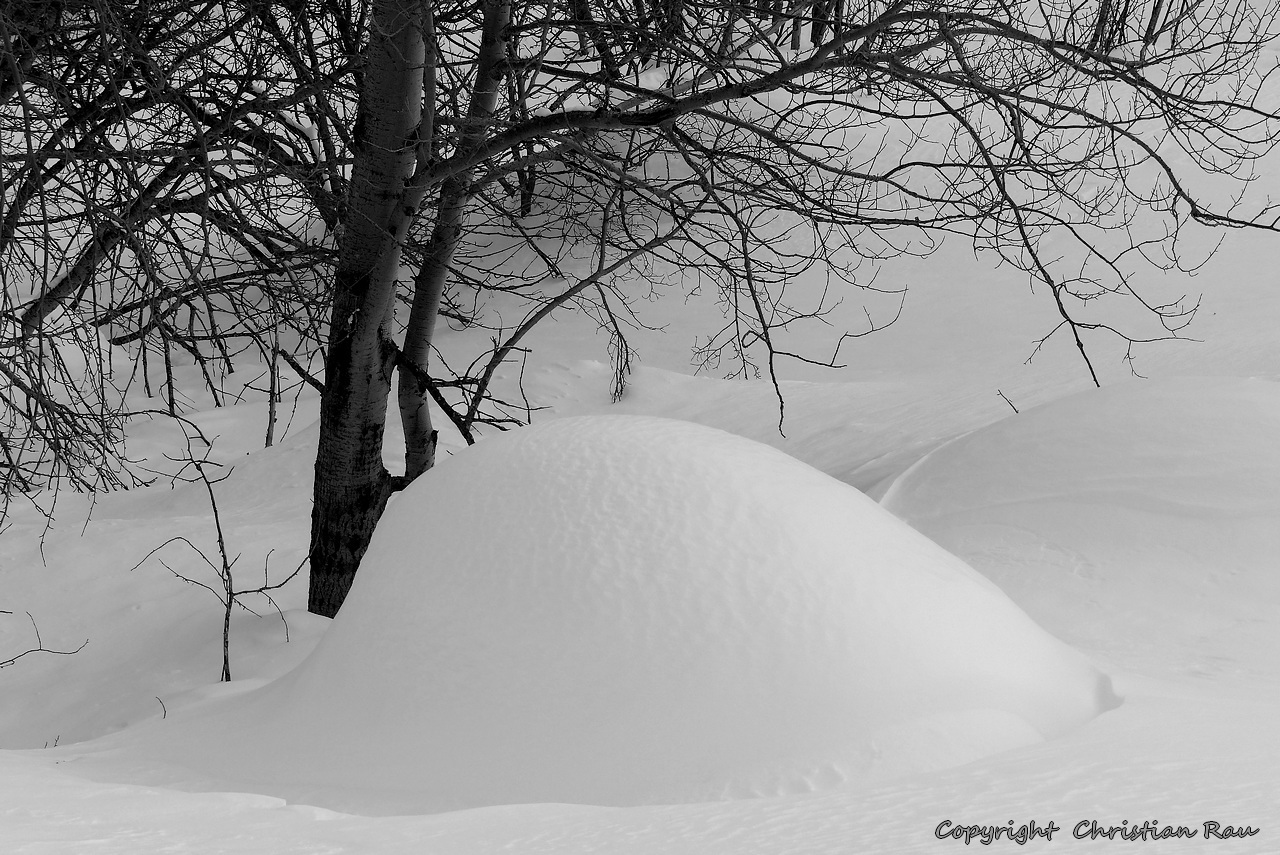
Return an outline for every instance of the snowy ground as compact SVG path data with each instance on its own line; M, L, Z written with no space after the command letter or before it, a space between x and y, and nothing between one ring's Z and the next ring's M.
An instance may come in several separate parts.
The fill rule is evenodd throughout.
M840 754L840 739L872 728L872 707L897 717L920 746L923 685L954 679L941 695L955 713L979 708L958 686L1042 637L1018 609L1108 675L1122 704L1059 729L1036 724L1016 699L1071 685L1059 659L981 719L989 737L978 759L940 756L889 775L821 776L771 797L640 805L631 794L600 797L615 804L521 804L395 816L417 803L408 779L438 743L426 722L466 711L432 709L431 685L447 673L464 692L503 674L504 650L481 657L475 642L446 656L412 620L415 600L440 591L384 573L346 627L304 614L302 579L280 591L285 622L264 602L261 618L237 612L232 625L232 684L218 686L220 609L210 593L178 580L165 566L210 583L198 555L176 544L132 569L150 550L178 533L209 550L212 520L200 485L158 486L96 499L64 494L41 554L39 516L26 508L0 542L0 656L29 647L33 614L46 646L79 654L28 656L0 673L0 838L4 852L879 853L956 851L966 840L937 837L939 827L1054 825L1060 830L1026 844L1041 851L1112 852L1126 840L1073 836L1076 825L1187 827L1196 837L1139 842L1145 852L1280 853L1280 575L1280 351L1273 344L1280 297L1273 285L1280 244L1235 234L1200 279L1166 286L1206 292L1193 343L1154 345L1138 353L1150 381L1131 379L1117 352L1099 346L1105 390L1091 392L1065 338L1023 365L1047 321L1043 297L965 263L963 252L923 262L902 274L913 288L900 324L854 344L847 372L798 371L786 386L785 438L777 432L777 408L768 385L688 376L684 355L707 310L665 308L668 331L640 342L646 360L624 402L610 406L601 340L571 322L543 329L528 388L547 418L600 412L662 416L696 422L769 444L832 477L793 493L769 525L801 527L818 512L805 504L846 483L863 491L999 586L1001 595L970 579L955 598L1013 641L986 652L914 619L900 623L891 598L853 603L861 635L847 646L822 647L840 628L828 609L811 639L780 618L762 634L708 634L728 643L709 667L729 670L715 696L678 692L657 667L639 684L672 704L665 729L642 733L643 710L598 744L615 749L622 733L678 752L725 730L751 743L785 733L786 695L744 731L723 693L769 671L745 702L755 714L771 686L816 693L807 709L840 709L803 749L824 762ZM233 472L217 493L242 576L285 577L304 552L314 403L305 400L285 441L261 450L265 405L252 403L196 416ZM886 664L915 644L921 666L893 682L855 674L852 693L804 673L788 684L775 669L817 648L824 678L876 650ZM614 671L577 683L603 642L595 637L579 663L523 661L531 684L552 676L584 694L637 684ZM703 478L706 495L663 523L685 523L684 542L735 532L724 549L742 558L742 525L697 510L726 496ZM896 523L865 502L851 530L806 536L858 559L860 540L883 552ZM365 774L328 776L291 744L291 721L302 736L324 723L330 752ZM339 714L300 711L301 685L346 668L346 684L332 687ZM131 450L152 459L175 444L170 425L137 426ZM768 509L770 487L746 474L724 483L729 498ZM561 768L603 774L616 762L618 789L632 779L633 765L598 752ZM388 567L422 560L406 518L384 563ZM490 722L472 722L471 735L511 734L521 715L505 709ZM858 572L898 592L893 561L882 556ZM1258 830L1246 839L1205 839L1205 822ZM969 578L950 557L934 552L941 586ZM624 649L636 665L662 663L659 643ZM656 634L677 631L656 612L625 609ZM380 647L361 648L360 622L383 629ZM726 614L760 603L738 586ZM537 793L536 763L510 784ZM620 566L657 542L639 535ZM753 472L765 458L753 449L740 462ZM471 748L452 756L462 777ZM682 713L705 718L682 731ZM481 789L497 777L473 771ZM681 801L674 789L650 800Z

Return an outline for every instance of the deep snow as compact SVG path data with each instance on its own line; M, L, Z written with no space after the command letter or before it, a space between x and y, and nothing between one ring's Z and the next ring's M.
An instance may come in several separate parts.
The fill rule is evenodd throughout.
M1119 840L1072 838L1075 822L1179 824L1198 831L1196 839L1133 843L1148 853L1273 853L1280 850L1280 744L1273 721L1280 706L1280 624L1272 597L1276 565L1273 473L1280 471L1272 384L1242 381L1122 382L1126 365L1101 358L1105 390L1064 398L1084 384L1068 347L1061 341L1022 366L1045 320L997 278L968 267L960 252L923 263L902 325L860 342L854 367L844 375L809 374L785 387L790 405L783 438L769 387L642 369L623 404L607 405L608 368L589 361L591 332L555 324L539 334L545 362L530 369L533 401L554 408L540 416L604 411L676 416L768 442L825 472L878 495L998 584L1020 608L1112 675L1123 705L1053 738L944 770L857 781L820 793L705 803L620 808L533 804L423 816L371 817L291 805L227 778L148 759L141 751L157 727L232 704L302 662L329 627L298 612L304 593L295 582L282 593L291 641L274 613L236 615L232 641L233 684L217 687L218 616L213 598L176 580L154 561L129 573L145 552L176 532L210 545L209 516L198 489L166 486L100 497L86 526L87 501L65 495L41 563L38 518L24 510L0 539L4 597L0 642L10 651L30 641L24 609L36 615L47 645L68 649L89 638L89 647L72 657L32 656L0 673L0 744L35 751L0 751L0 840L14 852L383 852L898 853L954 851L965 844L933 834L939 823L1055 822L1062 828L1042 850L1107 853L1129 845ZM289 440L261 451L262 404L198 414L216 436L215 457L237 467L222 489L230 537L247 573L257 573L271 548L273 574L297 562L305 541L311 444L306 401ZM1196 373L1280 379L1273 333L1280 306L1273 278L1280 247L1257 237L1235 236L1201 278L1207 302L1192 332L1205 340L1148 347L1138 367L1158 379ZM363 746L395 746L404 732L372 715L354 733L328 735L356 755ZM131 452L157 461L173 440L138 429ZM1204 821L1261 829L1247 840L1204 840ZM337 792L377 814L403 794ZM674 369L682 344L649 347L650 364ZM169 563L196 573L199 561L174 553ZM692 335L692 321L668 331L669 341ZM213 747L233 754L248 732ZM1000 389L1024 412L1014 415L995 390ZM934 451L897 484L900 473Z
M647 417L597 416L557 420L487 441L451 460L392 500L335 625L301 667L257 693L123 735L124 754L162 760L253 789L335 808L415 812L533 801L625 805L784 795L829 789L851 780L943 768L1061 734L1118 703L1105 676L1026 618L999 589L853 489L770 448L711 428ZM373 730L395 739L328 739Z

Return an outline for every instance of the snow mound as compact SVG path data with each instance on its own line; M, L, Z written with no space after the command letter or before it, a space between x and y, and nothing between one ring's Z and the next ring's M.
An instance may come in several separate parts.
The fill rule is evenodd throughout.
M450 459L391 501L350 595L329 633L300 668L226 712L208 717L187 740L203 743L204 760L242 778L417 794L414 809L439 810L494 804L552 802L628 805L771 795L824 789L861 776L948 766L1061 733L1114 704L1109 681L1076 653L1037 627L994 586L855 490L773 449L707 427L648 417L595 416L558 420L491 439ZM285 788L293 796L350 807L350 802Z
M1237 651L1252 649L1259 665L1280 653L1268 627L1280 600L1280 577L1275 572L1280 532L1280 383L1214 377L1126 383L1072 396L998 422L935 450L896 480L882 500L884 506L991 577L1041 623L1073 644L1127 651L1126 667L1167 667L1190 674L1249 666Z

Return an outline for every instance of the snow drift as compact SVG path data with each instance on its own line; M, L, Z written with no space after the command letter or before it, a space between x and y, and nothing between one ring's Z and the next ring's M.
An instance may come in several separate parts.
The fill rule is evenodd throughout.
M1075 652L1037 627L993 585L848 486L765 446L709 428L664 419L599 416L559 420L491 439L450 459L391 501L340 616L307 661L276 683L192 722L169 722L170 759L219 775L265 783L307 782L308 791L268 785L267 791L351 808L321 788L412 792L414 810L438 810L503 803L562 802L626 805L768 795L823 789L860 776L941 767L1058 734L1115 704L1109 681Z
M1038 621L1073 644L1124 650L1123 667L1195 675L1242 668L1270 669L1280 650L1269 626L1280 601L1280 576L1275 573L1280 537L1280 384L1261 380L1222 378L1184 378L1175 380L1131 382L1075 395L1009 418L940 447L899 477L883 498L883 505L994 579Z

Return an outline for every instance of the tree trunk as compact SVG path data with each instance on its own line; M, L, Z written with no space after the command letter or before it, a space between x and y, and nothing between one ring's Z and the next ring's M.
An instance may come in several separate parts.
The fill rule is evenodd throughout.
M374 3L368 57L355 132L355 158L335 283L315 474L310 560L309 611L326 616L337 614L389 496L399 486L382 465L383 437L396 350L389 331L402 240L414 213L404 207L405 181L415 164L415 144L421 113L424 45L422 0L380 0Z
M406 479L411 481L433 466L436 447L436 432L432 427L428 406L427 369L436 324L449 269L459 242L473 173L466 170L443 183L437 203L435 223L424 262L414 282L414 296L405 335L398 393L398 401L406 442ZM476 62L475 83L460 141L460 151L477 149L488 135L507 60L510 16L510 0L485 0L483 28Z

